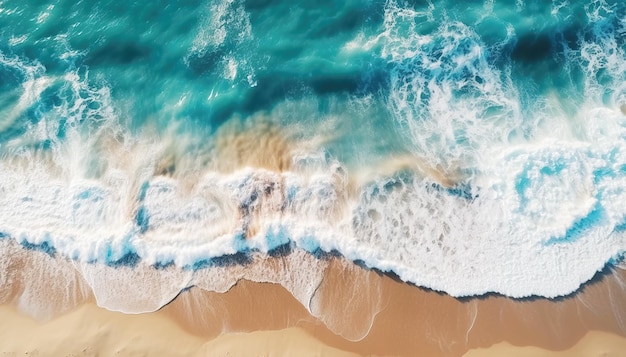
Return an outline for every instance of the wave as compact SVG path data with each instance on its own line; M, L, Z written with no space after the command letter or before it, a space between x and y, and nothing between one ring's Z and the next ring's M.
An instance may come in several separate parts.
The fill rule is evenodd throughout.
M80 66L80 54L66 57L62 72L16 55L0 54L0 75L12 79L1 99L0 236L32 251L70 259L91 287L100 305L129 312L157 310L189 285L202 284L208 290L223 291L243 277L282 283L312 312L311 295L320 279L318 275L295 281L245 269L245 262L286 250L294 257L289 269L319 271L320 255L338 254L361 265L395 274L405 281L460 297L496 292L513 297L541 296L553 297L571 294L608 264L617 264L626 249L626 114L626 69L624 7L616 3L589 3L582 7L587 24L568 24L568 7L554 6L544 15L555 35L534 38L502 8L485 9L484 15L464 18L453 9L444 12L440 3L422 9L388 0L377 27L342 32L333 58L377 58L359 81L359 90L304 90L250 111L234 111L219 125L180 119L196 105L187 89L164 101L163 116L154 120L126 118L136 112L125 107L142 96L121 99L114 82L105 80L96 63ZM220 86L229 86L231 98L249 95L275 73L258 70L256 58L246 57L245 80L235 68L244 58L227 57L228 49L238 56L256 44L259 17L239 1L225 1L208 5L210 16L201 22L180 65L191 71L208 56L220 55ZM153 274L155 291L126 301L107 290L114 281L122 280L127 288ZM203 284L191 276L218 274L224 260L242 268L225 282L211 276ZM520 53L544 49L547 40L548 54L531 58ZM4 255L18 254L3 242ZM316 62L303 54L303 67ZM321 36L323 46L338 38ZM387 77L379 85L371 82L382 74ZM234 85L237 77L245 82L242 89ZM533 70L544 71L545 77L531 75ZM352 72L363 68L337 65ZM211 88L208 103L218 94ZM244 36L232 38L242 27ZM290 58L284 62L297 69Z

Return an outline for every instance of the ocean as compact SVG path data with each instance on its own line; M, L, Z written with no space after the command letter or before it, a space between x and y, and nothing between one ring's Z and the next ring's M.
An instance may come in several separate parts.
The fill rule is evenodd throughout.
M128 313L155 311L192 286L209 291L225 292L241 279L281 284L314 315L314 298L330 257L339 257L349 264L391 275L407 283L463 298L494 293L514 298L569 296L604 269L620 268L626 247L626 3L619 0L416 1L332 0L286 2L266 0L76 1L0 0L0 274L1 302L19 290L18 306L35 316L51 314L45 298L47 288L66 291L57 304L68 305L92 292L99 306ZM278 256L288 263L283 271L252 264ZM90 293L74 287L74 279L85 279ZM55 280L41 283L42 272L54 270Z

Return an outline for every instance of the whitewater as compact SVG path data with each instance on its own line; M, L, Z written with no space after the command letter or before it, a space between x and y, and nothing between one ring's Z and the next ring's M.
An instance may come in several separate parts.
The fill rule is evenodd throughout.
M166 6L136 0L110 6L61 0L28 3L0 0L0 284L8 287L18 279L9 267L25 255L43 270L57 263L69 277L76 271L88 282L100 306L127 312L154 311L191 286L224 292L240 279L281 283L312 312L311 298L320 282L326 255L337 255L360 266L396 275L403 281L456 296L477 296L493 292L517 298L533 296L556 297L573 293L607 266L619 269L626 247L626 4L620 1L565 1L469 2L325 1L318 5L249 0L173 1ZM247 270L250 262L281 254L289 261L289 273ZM128 295L111 295L110 286L122 286Z

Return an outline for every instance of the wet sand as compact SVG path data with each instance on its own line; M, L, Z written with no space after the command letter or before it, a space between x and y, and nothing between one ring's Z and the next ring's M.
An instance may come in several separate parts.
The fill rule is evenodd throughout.
M0 354L5 355L74 356L223 356L256 356L261 355L284 356L294 355L303 356L357 356L352 353L341 351L325 345L300 328L292 328L276 331L259 331L251 333L236 333L226 334L213 339L207 339L188 333L162 313L131 315L105 310L92 303L86 303L71 312L47 322L36 321L17 312L15 308L7 306L0 306Z
M0 306L0 352L5 356L31 355L50 356L114 356L267 356L356 356L360 354L331 347L325 341L317 339L309 328L293 327L280 330L263 330L246 333L226 333L210 340L190 333L161 312L147 314L129 315L102 309L91 303L86 303L72 311L47 322L37 321L25 316L10 306ZM462 356L471 357L512 356L529 357L626 356L626 339L608 332L590 331L571 347L560 351L553 351L532 346L518 347L505 341L486 348L471 350ZM431 356L427 352L416 350L406 355ZM382 345L389 345L387 341L378 341Z
M459 299L401 282L391 276L363 268L336 256L319 259L324 264L323 279L310 300L302 303L280 284L242 280L224 293L207 291L197 287L188 288L157 312L133 315L111 312L96 306L94 297L72 263L34 251L13 250L14 258L0 262L4 272L0 308L0 351L6 355L38 354L43 355L229 355L237 356L284 355L342 356L351 354L389 356L491 356L506 355L529 356L626 356L626 271L620 269L606 270L575 294L555 300L536 298L517 300L495 295L476 298ZM278 271L293 269L288 256L278 256L255 262L245 269L251 269L260 264ZM41 283L24 283L24 279L37 280ZM24 313L40 316L38 322Z
M605 272L578 293L557 300L533 299L515 300L500 296L464 299L456 299L447 295L415 287L378 273L348 266L336 260L331 265L323 282L318 290L320 311L314 311L324 322L314 318L279 285L242 281L225 294L208 293L197 289L192 289L161 310L192 332L210 338L221 332L207 328L207 321L192 317L190 311L200 312L199 316L209 316L213 319L225 318L223 326L233 331L253 331L261 329L277 329L293 326L300 327L325 344L343 350L365 355L391 355L460 356L474 349L484 349L495 345L496 351L508 350L516 351L515 346L531 346L548 351L562 351L579 348L577 344L583 339L581 347L590 352L596 345L598 353L607 349L617 356L626 354L626 349L620 349L626 341L626 294L623 283L626 279L625 271ZM470 356L491 355L484 350L470 353ZM371 323L371 330L362 331L362 327ZM330 330L339 331L344 336L338 336ZM365 337L355 340L364 331Z

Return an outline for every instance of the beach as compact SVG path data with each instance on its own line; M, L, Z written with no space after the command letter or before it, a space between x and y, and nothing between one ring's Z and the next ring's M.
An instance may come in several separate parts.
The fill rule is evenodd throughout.
M256 355L495 356L623 356L626 327L626 4L623 0L413 1L387 0L296 0L287 2L260 0L186 0L150 1L0 0L0 351L5 355Z
M0 350L4 355L75 356L115 355L132 356L279 356L299 355L312 356L498 356L505 354L511 356L626 356L626 340L624 334L569 325L559 330L559 343L546 342L551 329L541 326L528 333L529 325L504 319L499 323L492 323L489 329L471 332L469 350L462 334L451 332L456 330L454 315L448 311L428 306L429 314L449 317L447 324L440 322L434 331L432 322L414 320L408 324L406 318L383 311L381 321L376 320L370 333L361 341L349 341L335 334L308 313L281 288L267 284L243 282L218 299L226 302L217 314L206 314L206 323L229 323L227 327L217 335L185 319L186 314L192 314L201 319L203 308L185 312L180 312L182 301L175 301L159 312L133 315L107 311L91 302L81 304L76 308L49 321L38 321L19 313L13 306L3 305L0 309L3 318L0 324ZM250 313L250 305L260 306L244 298L254 299L270 298L278 306L264 313ZM556 307L535 320L539 323L549 325L555 314ZM505 325L511 330L516 330L517 335L504 334L497 331Z

